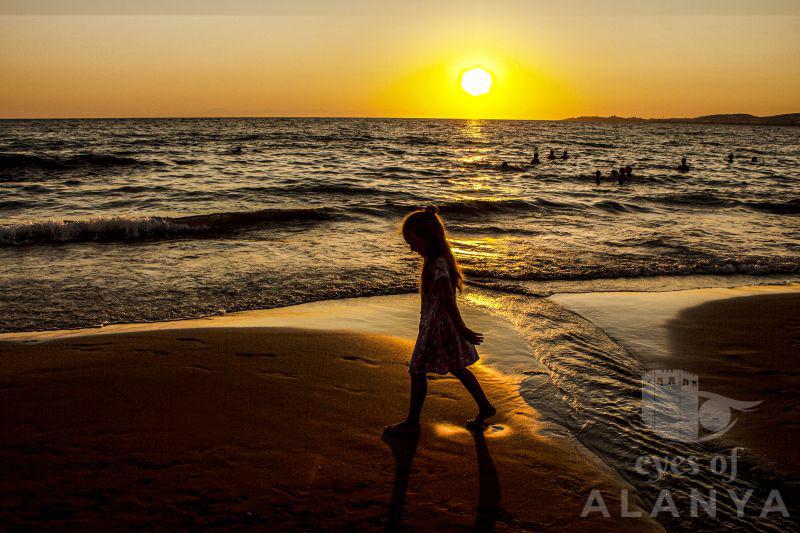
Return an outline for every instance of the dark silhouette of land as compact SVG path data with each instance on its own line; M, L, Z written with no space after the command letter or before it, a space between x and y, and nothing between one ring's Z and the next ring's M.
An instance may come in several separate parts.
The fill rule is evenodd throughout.
M677 123L700 124L745 125L788 126L800 126L800 113L793 113L770 116L758 116L747 114L722 114L708 115L692 118L657 118L649 119L637 117L626 117L612 116L608 117L592 116L584 116L562 119L568 122L592 122L615 123Z

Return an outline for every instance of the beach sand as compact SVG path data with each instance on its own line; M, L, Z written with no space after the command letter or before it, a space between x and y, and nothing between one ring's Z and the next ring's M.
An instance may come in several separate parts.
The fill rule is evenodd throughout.
M619 520L619 501L606 496L612 518L578 518L591 489L613 496L627 483L556 424L546 422L520 398L515 381L480 363L473 368L500 412L484 435L469 433L462 422L476 409L456 379L432 375L420 439L382 439L382 426L402 419L406 408L408 381L406 365L413 344L408 319L417 315L414 296L371 299L373 308L342 301L183 322L107 327L102 330L3 335L0 342L0 526L51 528L169 528L267 526L272 528L457 529L494 526L501 529L661 530L648 518ZM491 361L491 350L520 349L509 339L483 351ZM353 326L350 331L339 330L341 319ZM399 332L395 335L376 333L377 328ZM632 489L632 511L640 504ZM305 330L286 326L305 323Z

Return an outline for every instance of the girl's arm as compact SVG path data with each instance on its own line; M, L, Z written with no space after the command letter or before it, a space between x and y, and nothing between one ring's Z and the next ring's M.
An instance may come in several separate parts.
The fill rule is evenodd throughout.
M433 284L433 290L440 296L446 311L450 316L459 334L466 340L472 344L477 345L483 341L483 335L470 330L465 324L458 309L453 288L448 278L443 277L436 280Z

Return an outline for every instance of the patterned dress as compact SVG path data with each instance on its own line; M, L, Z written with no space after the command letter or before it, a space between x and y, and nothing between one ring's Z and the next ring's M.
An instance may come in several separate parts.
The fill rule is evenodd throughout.
M409 372L414 374L431 372L442 374L460 370L476 362L479 358L475 346L461 337L444 305L443 298L448 296L437 294L433 289L434 282L441 278L447 278L450 282L450 273L447 261L440 256L430 266L425 274L428 278L421 293L421 308L419 332L409 365Z

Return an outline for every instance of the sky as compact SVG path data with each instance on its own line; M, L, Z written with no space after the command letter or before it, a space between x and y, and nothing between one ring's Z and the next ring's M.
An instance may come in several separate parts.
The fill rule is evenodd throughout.
M531 1L359 0L231 0L224 2L209 0L0 0L0 118L243 116L319 116L552 119L583 115L682 117L721 113L781 114L800 110L800 3L795 0L594 0ZM492 75L492 88L487 94L473 97L460 88L460 75L479 66Z

